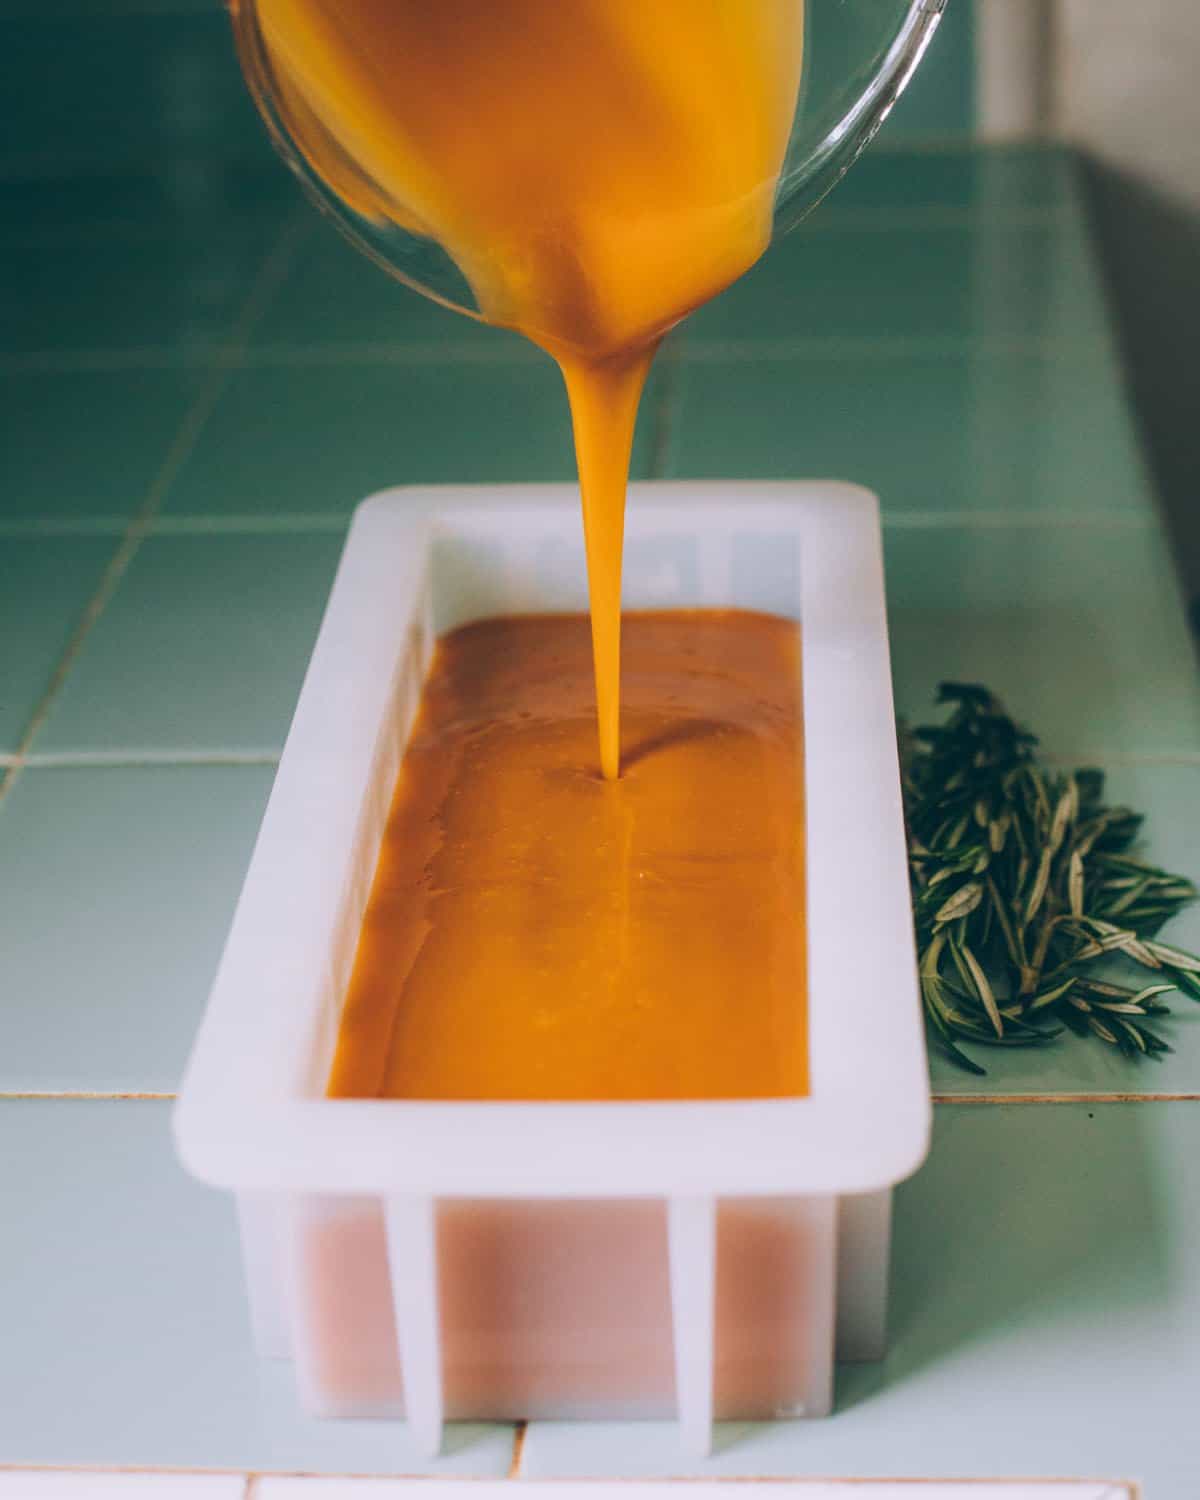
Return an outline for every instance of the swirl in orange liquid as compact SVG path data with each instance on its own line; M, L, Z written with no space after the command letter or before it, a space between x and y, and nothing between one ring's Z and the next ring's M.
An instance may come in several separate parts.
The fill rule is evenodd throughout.
M704 610L627 615L622 776L609 784L587 767L594 731L588 622L583 615L494 618L461 627L439 642L402 767L366 911L329 1086L331 1095L453 1100L628 1100L781 1097L807 1092L799 638L794 622L749 612Z

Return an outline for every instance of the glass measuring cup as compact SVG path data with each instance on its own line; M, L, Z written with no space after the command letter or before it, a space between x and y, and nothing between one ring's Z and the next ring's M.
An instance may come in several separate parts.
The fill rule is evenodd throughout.
M333 129L314 101L312 67L285 54L281 17L335 33L357 75L402 101L417 64L403 54L404 3L339 6L331 0L232 0L241 66L278 148L312 194L360 250L409 287L472 318L518 328L556 354L573 348L590 356L652 340L751 265L773 240L803 218L847 170L880 126L911 76L939 21L947 0L696 0L697 10L670 0L567 0L438 0L459 33L443 34L439 73L455 116L432 145L423 133L432 104L415 100L397 155L380 156L368 89ZM593 12L601 19L627 11L628 68L619 53L606 75L596 68L597 97L561 98L544 127L557 134L580 116L587 131L598 99L609 112L595 139L607 147L624 128L631 137L621 178L647 177L642 196L608 205L603 250L615 262L627 254L646 262L643 281L678 279L680 288L650 306L581 312L576 305L597 290L569 284L581 254L555 217L552 182L537 203L538 175L550 176L534 142L521 139L505 106L505 76L489 94L479 86L487 56L479 37L502 14L531 33L571 25ZM764 25L759 68L795 34L798 75L779 86L783 116L770 125L775 138L757 173L714 170L693 203L667 210L673 182L642 153L629 119L642 112L650 145L658 129L687 129L689 161L718 156L727 133L761 128L745 95L757 88L758 74L736 72L739 33ZM494 164L499 196L532 191L531 214L545 217L538 244L504 249L505 224L475 219L467 229L420 179L436 180L452 152L460 168L463 148ZM711 58L697 58L686 100L640 81L637 51L647 41L662 49L691 47L706 24L712 35ZM397 56L371 56L371 33L352 34L354 11L390 28ZM587 247L589 277L595 280L598 241L594 233ZM442 24L417 8L417 32ZM690 271L671 251L682 244L697 264ZM748 220L729 242L728 224L739 215ZM474 45L475 60L456 76L457 56L470 57ZM474 254L471 238L489 247L487 261ZM666 231L652 221L661 200ZM524 85L513 73L513 94Z

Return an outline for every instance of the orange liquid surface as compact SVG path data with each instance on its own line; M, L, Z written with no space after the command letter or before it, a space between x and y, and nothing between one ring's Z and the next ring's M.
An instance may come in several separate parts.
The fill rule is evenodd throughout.
M596 772L589 626L585 615L496 618L461 627L440 641L402 767L365 916L329 1087L332 1096L457 1100L645 1100L783 1097L807 1093L802 773L798 633L792 621L738 611L680 611L626 615L621 778L609 783Z
M256 0L263 47L282 117L316 173L359 214L437 240L461 270L486 320L521 331L559 360L572 408L587 543L601 768L610 779L619 772L621 558L626 483L635 416L654 353L665 331L752 266L769 244L775 190L796 105L803 43L803 0Z

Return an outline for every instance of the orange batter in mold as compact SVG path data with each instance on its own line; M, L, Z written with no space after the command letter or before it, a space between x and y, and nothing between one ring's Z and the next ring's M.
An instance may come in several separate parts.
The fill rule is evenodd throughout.
M625 615L622 777L609 783L595 771L589 626L585 615L496 618L460 627L439 642L401 771L364 920L329 1087L331 1096L456 1100L645 1100L783 1097L807 1093L802 758L798 633L793 622L752 612L704 610Z

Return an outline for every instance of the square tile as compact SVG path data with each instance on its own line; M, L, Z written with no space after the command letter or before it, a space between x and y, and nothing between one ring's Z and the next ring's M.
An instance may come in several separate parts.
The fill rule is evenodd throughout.
M1032 1049L966 1047L972 1058L987 1070L983 1078L962 1071L930 1040L930 1060L933 1088L940 1096L969 1097L1035 1094L1059 1096L1077 1094L1200 1095L1200 1003L1181 992L1162 996L1173 1014L1161 1019L1154 1029L1176 1050L1153 1059L1128 1059L1103 1042L1066 1035L1055 1045ZM1178 765L1148 763L1106 766L1106 801L1129 807L1145 816L1140 851L1148 861L1200 883L1200 764ZM1200 907L1191 907L1164 928L1161 938L1186 950L1200 953ZM1150 984L1156 976L1133 965L1112 965L1123 983Z
M1063 338L1092 342L1108 339L1107 311L1094 256L1084 233L1052 221L1019 225L955 224L842 227L834 219L822 229L801 227L777 243L745 277L689 319L689 336L695 340L816 338L997 340Z
M346 515L369 493L395 484L565 480L575 473L569 413L561 377L548 357L508 364L424 363L337 364L240 370L233 378L168 496L166 515ZM648 474L654 430L658 386L653 377L643 401L631 471L635 478Z
M25 769L6 802L0 823L0 991L7 997L0 1013L0 1091L169 1092L176 1087L214 975L274 775L273 767L174 767Z
M274 753L282 747L341 550L341 528L332 532L250 535L152 536L142 544L109 604L92 630L34 748L37 752Z
M211 226L207 233L153 238L97 237L44 244L0 244L0 348L10 354L66 354L139 351L156 357L196 358L209 355L231 332L255 274L279 229L273 225L235 229Z
M1193 754L1200 746L1200 679L1170 556L1155 522L1137 525L885 526L885 553L893 676L898 713L920 723L931 718L937 684L944 680L983 682L1004 700L1011 713L1039 734L1046 749L1085 761L1120 752Z
M255 332L252 349L334 343L338 345L412 343L476 352L494 362L542 358L541 353L517 334L484 325L468 317L454 313L397 281L373 264L326 219L311 212L309 226L284 281Z
M14 752L74 630L92 596L117 545L115 537L63 537L59 538L15 537L0 540L0 646L4 661L0 672L0 753Z
M56 240L189 235L205 239L218 224L233 228L276 223L302 206L300 186L280 158L254 162L214 155L183 155L162 161L118 167L97 165L89 170L67 170L0 181L0 243L45 243Z
M974 128L976 112L974 51L975 7L949 5L921 64L883 128L886 140L899 141L907 138L944 140L963 136Z
M1071 150L1057 145L985 145L974 141L948 142L923 150L892 143L886 130L867 150L819 209L820 220L832 220L843 216L893 218L915 211L944 216L956 214L991 221L1038 216L1061 217L1077 207L1078 188L1076 158Z
M144 498L198 392L201 378L197 371L163 369L139 371L79 371L0 373L0 447L5 455L5 480L0 492L0 522L85 519L90 522L114 521L122 529Z
M170 1134L170 1106L150 1101L12 1101L0 1104L0 1201L4 1203L5 1231L0 1238L0 1324L5 1330L5 1358L0 1364L0 1452L7 1463L269 1471L504 1476L511 1460L512 1428L467 1425L448 1428L446 1456L430 1464L420 1459L402 1423L311 1420L300 1411L289 1364L258 1360L252 1350L232 1200L187 1178L175 1160Z
M708 360L686 337L669 352L678 360L679 399L666 458L667 472L677 477L796 477L818 475L856 480L878 493L886 514L945 512L956 517L981 512L1034 512L1047 515L1150 513L1151 491L1135 431L1114 367L1103 361L1048 351L1001 352L972 349L928 353L909 347L814 352L809 357L756 355L751 344L738 361Z
M104 8L63 8L56 14L33 6L11 27L0 62L0 94L5 98L7 127L0 153L0 173L11 176L61 171L65 168L160 160L179 154L222 154L265 159L271 150L241 77L227 18L216 5L186 10L152 6L124 6L104 14Z
M1087 1478L1099 1489L1136 1479L1155 1500L1191 1500L1200 1486L1200 1445L1191 1438L1193 1392L1200 1377L1200 1346L1192 1333L1200 1316L1200 1265L1193 1248L1200 1229L1200 1171L1194 1150L1200 1104L939 1106L927 1166L898 1193L892 1284L891 1351L881 1364L840 1367L835 1412L829 1419L722 1427L714 1457L699 1464L682 1458L673 1424L532 1424L524 1446L522 1478L629 1476Z

